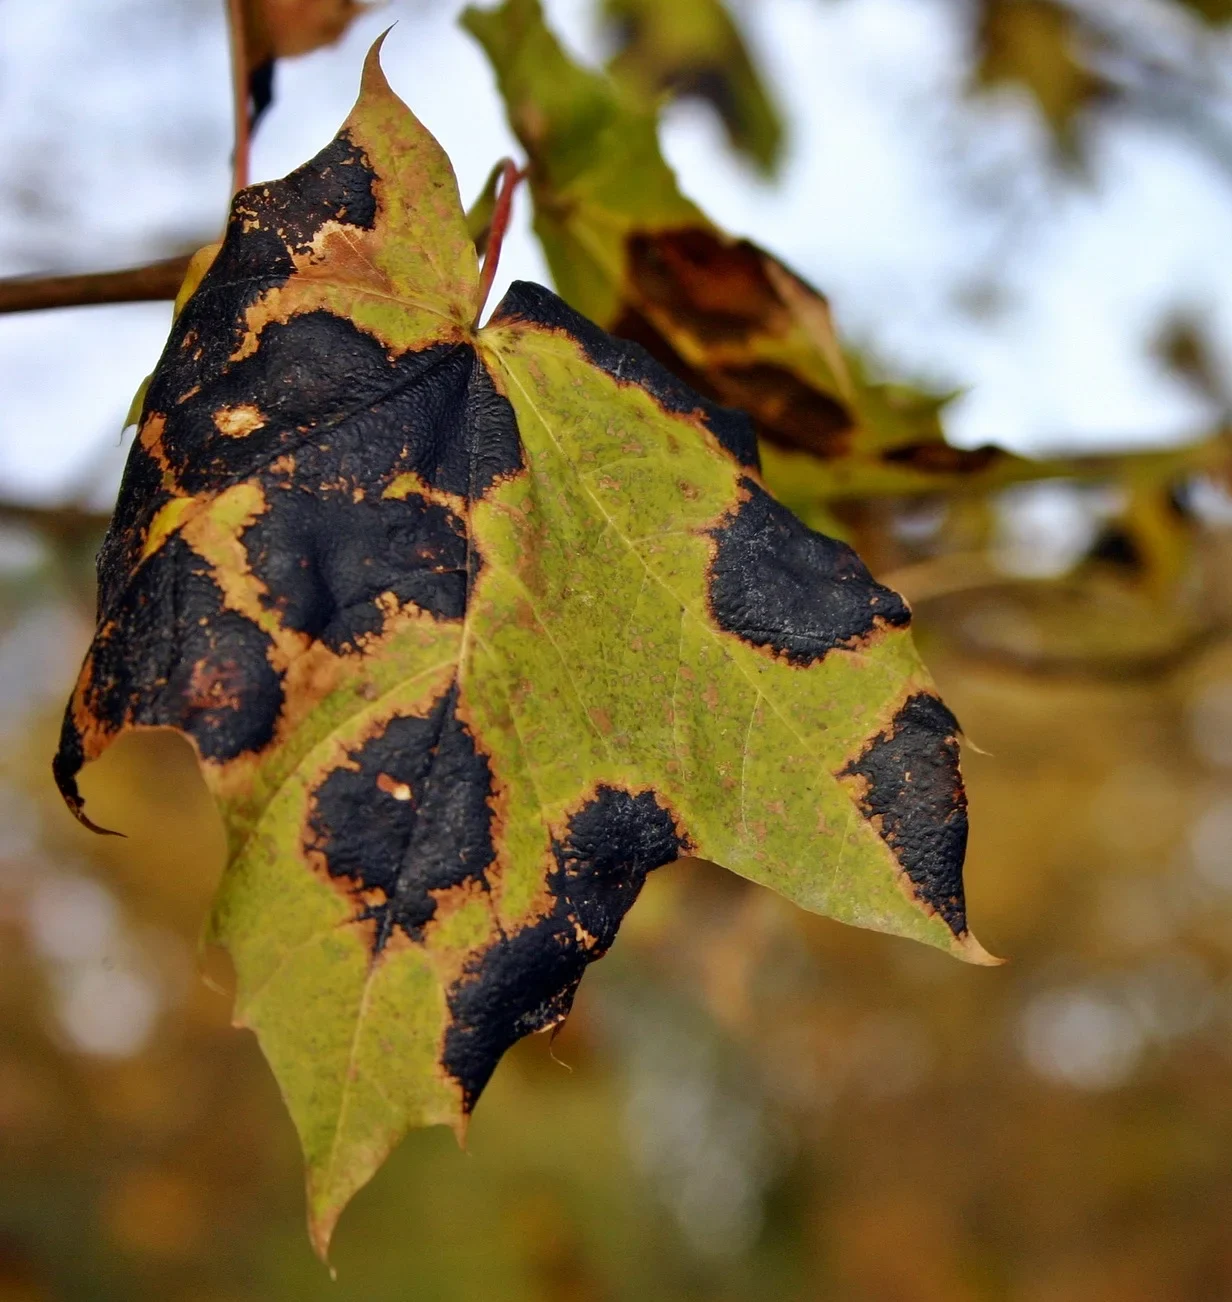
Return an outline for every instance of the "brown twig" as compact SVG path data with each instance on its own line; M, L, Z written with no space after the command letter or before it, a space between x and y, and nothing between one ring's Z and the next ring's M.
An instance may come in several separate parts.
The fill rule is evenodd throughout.
M248 184L250 142L249 77L247 50L247 37L242 0L227 0L230 50L232 70L234 127L234 143L232 165L232 194L237 193Z
M74 546L96 540L106 528L110 517L108 513L91 511L75 506L46 506L0 501L0 525L24 527L41 534L52 541Z
M190 255L181 255L142 266L115 271L49 276L35 276L0 279L0 314L75 306L174 299L188 267Z

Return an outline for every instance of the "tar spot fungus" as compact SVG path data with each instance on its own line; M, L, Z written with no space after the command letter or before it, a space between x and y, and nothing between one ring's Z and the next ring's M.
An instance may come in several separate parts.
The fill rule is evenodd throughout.
M468 1110L485 1086L502 1054L520 1037L559 1023L568 1013L585 968L609 949L623 918L636 899L649 872L689 853L690 845L653 791L631 792L604 785L570 819L562 836L553 842L554 867L547 882L552 905L546 914L511 935L500 937L469 966L462 979L448 992L451 1015L443 1059L444 1067L461 1085Z
M968 833L967 803L959 766L958 721L935 695L920 692L904 702L888 729L873 739L859 757L841 771L839 776L863 780L856 802L867 818L877 818L880 834L914 887L916 898L939 914L957 937L966 933L962 869Z
M458 619L465 610L467 583L467 542L463 523L446 508L414 493L402 498L365 497L356 501L346 483L314 492L300 462L293 477L267 489L267 509L240 535L252 572L264 585L263 601L286 626L321 642L337 653L358 651L384 628L390 593L398 604L411 603L439 618Z
M476 497L522 467L521 446L512 410L469 344L443 343L391 356L377 339L334 313L317 309L265 325L257 350L204 378L180 401L161 442L163 452L186 493L216 492L224 484L255 474L284 454L311 453L313 464L303 470L323 483L341 478L377 493L395 474L413 471L429 486L457 496ZM239 439L219 427L219 414L257 408L262 418Z
M639 894L648 872L689 853L689 842L678 831L670 811L660 804L654 792L647 790L635 795L617 788L600 786L593 797L571 818L564 838L552 844L556 865L550 887L568 901L569 909L602 954L612 944L622 919Z
M906 627L911 615L903 599L875 581L851 547L812 530L747 477L740 482L745 499L711 531L715 547L709 578L709 603L714 618L722 629L755 646L765 648L799 666L811 665L836 648L855 649L881 626Z
M131 724L178 727L193 739L203 759L222 762L262 748L272 739L283 699L280 678L270 662L271 638L248 619L224 607L223 596L207 565L179 536L173 536L143 564L108 609L108 619L96 637L92 653L92 671L85 688L84 706L110 732Z
M396 927L418 940L437 909L432 892L484 880L494 856L491 807L492 781L488 763L456 713L456 686L443 694L425 717L395 715L380 731L354 750L317 785L311 805L304 848L321 856L331 878L348 880L363 903L358 916L375 921L374 950L380 951Z

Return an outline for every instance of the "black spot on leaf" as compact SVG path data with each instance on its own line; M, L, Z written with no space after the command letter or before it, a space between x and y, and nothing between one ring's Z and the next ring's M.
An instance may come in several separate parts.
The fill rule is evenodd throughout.
M567 1016L585 968L592 957L576 937L571 919L556 912L494 943L449 992L450 1024L446 1032L442 1060L445 1070L461 1084L465 1110L471 1110L505 1051L522 1037L557 1024Z
M878 819L880 834L912 883L920 901L937 912L957 937L966 932L962 869L968 833L967 803L959 766L958 724L952 713L937 697L922 692L909 698L897 713L889 729L875 738L858 758L841 771L840 776L863 779L865 785L857 801L865 817Z
M356 502L348 491L333 489L317 493L297 480L267 489L267 509L241 536L252 570L266 584L265 602L287 626L325 643L336 654L361 648L364 636L380 632L385 616L380 599L389 592L401 603L412 602L439 618L461 618L465 608L467 585L467 542L462 522L449 510L414 493L403 499L364 498Z
M381 949L396 926L418 941L437 908L432 893L483 879L494 857L491 807L492 779L487 761L456 714L456 687L443 694L427 717L395 716L382 731L349 754L349 763L334 769L316 789L305 847L322 855L331 877L350 879L358 889L384 897L361 914L376 921L375 950Z
M252 185L237 194L230 230L238 223L241 235L251 230L254 222L265 230L273 231L297 253L307 252L321 229L328 223L335 222L363 230L373 230L377 217L376 176L365 154L343 130L312 159L280 180Z
M207 565L182 539L173 536L140 567L107 612L91 651L91 673L85 689L85 706L109 731L127 724L173 726L191 735L204 759L222 762L261 748L271 740L282 704L282 684L268 657L272 640L247 618L224 607L222 594Z
M83 739L73 716L73 706L71 700L63 717L58 747L52 762L52 773L58 789L70 808L79 819L83 818L84 803L76 779L85 762Z
M716 403L702 396L651 356L640 344L615 338L569 307L564 301L545 287L515 280L491 319L494 325L522 320L566 333L578 343L592 364L619 381L640 386L668 412L680 414L698 413L716 439L742 466L759 469L756 437L746 413Z
M114 603L139 562L145 541L145 532L156 514L173 496L163 485L162 470L157 461L137 441L130 449L112 519L97 558L98 608L100 615Z
M639 894L647 873L689 852L690 845L652 790L635 794L602 785L591 800L571 817L564 838L553 843L555 866L547 883L553 900L552 911L531 925L498 940L476 960L448 995L452 1019L445 1038L444 1067L462 1086L467 1110L473 1106L504 1052L521 1037L556 1024L566 1016L587 964L602 956L612 944L621 921Z
M843 543L811 530L751 479L740 481L747 498L712 531L716 551L710 567L710 609L720 627L753 645L768 648L798 666L811 665L836 648L854 648L881 624L902 627L910 622L910 612L900 596L874 581L855 551Z
M469 345L443 344L390 357L379 341L333 313L317 310L265 326L256 352L200 379L199 388L177 406L163 436L163 450L186 493L216 492L231 482L251 476L285 452L296 456L299 479L309 488L333 482L378 493L397 473L414 472L433 488L461 496L480 496L499 478L517 472L523 464L514 413ZM260 411L261 424L240 438L219 432L217 413L248 405Z
M305 252L322 227L331 221L366 230L373 229L377 218L376 179L363 152L342 132L317 156L282 179L250 186L236 195L223 243L200 284L177 317L148 391L147 410L167 413L204 378L220 372L247 332L245 313L271 287L285 283L295 270L291 251Z
M557 867L551 889L567 901L569 910L595 942L599 953L605 952L613 942L622 919L639 894L648 872L686 854L689 846L679 834L670 812L659 804L653 791L644 791L635 796L623 790L602 786L588 803L571 818L565 840L553 844Z

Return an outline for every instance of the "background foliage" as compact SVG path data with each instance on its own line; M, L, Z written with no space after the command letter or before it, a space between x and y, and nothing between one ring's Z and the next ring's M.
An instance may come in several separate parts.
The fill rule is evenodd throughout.
M717 1298L1202 1300L1232 1294L1227 1208L1232 1202L1232 665L1226 468L1219 426L1229 390L1219 337L1201 313L1170 312L1154 323L1157 350L1140 358L1195 394L1194 450L1064 463L1060 484L903 499L820 500L801 472L794 504L852 537L876 572L914 600L922 651L976 746L965 758L974 815L968 898L983 941L1012 962L996 972L970 969L919 947L822 922L729 875L685 870L653 877L612 954L591 972L568 1026L551 1048L539 1037L513 1050L477 1111L465 1157L443 1130L412 1135L340 1225L331 1284L306 1248L296 1141L253 1040L227 1028L228 997L196 979L198 931L221 863L221 836L184 747L124 742L86 781L101 822L131 830L127 842L90 838L63 814L47 773L62 696L91 630L92 517L10 495L0 550L0 803L0 1299L124 1299ZM989 0L963 8L969 74L954 120L1007 93L1048 140L1049 180L1034 202L1042 214L1097 184L1099 130L1147 123L1225 186L1229 14L1216 3L1092 4ZM730 43L751 15L696 5L707 63L675 55L677 34L652 34L625 2L605 38L621 79L701 97L759 168L774 168L781 86L748 84L758 59ZM72 265L107 236L79 225L71 258L27 220L29 242L50 270ZM978 285L985 309L1021 293L1009 258ZM160 34L169 61L201 16L186 3ZM56 455L55 432L10 424L5 434ZM65 383L90 394L89 365L60 357ZM54 86L71 122L90 87ZM175 251L195 241L172 233L132 257ZM57 178L32 175L32 202L57 193ZM431 34L427 5L403 13ZM864 0L808 0L819 12ZM175 143L190 165L201 144Z

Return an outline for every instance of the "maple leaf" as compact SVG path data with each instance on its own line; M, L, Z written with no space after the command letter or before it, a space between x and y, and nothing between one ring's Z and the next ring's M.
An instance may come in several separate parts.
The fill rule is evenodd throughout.
M635 92L653 100L661 94L677 97L694 97L707 101L721 119L729 141L764 173L774 173L782 153L783 128L777 108L761 79L738 28L721 0L675 0L670 5L654 0L603 0L602 12L615 33L619 48L609 66L612 73Z
M76 774L125 730L171 726L191 739L227 829L228 861L210 929L235 962L237 1023L254 1029L277 1077L305 1150L312 1240L323 1254L339 1212L409 1126L464 1122L506 1048L565 1017L586 965L606 952L648 873L686 854L715 861L820 913L985 959L965 920L961 871L967 824L955 725L915 654L903 600L875 581L849 547L808 530L762 488L748 419L701 398L634 345L611 338L544 288L516 282L487 325L476 329L484 286L447 157L386 84L373 48L357 105L333 143L288 177L239 192L221 248L202 258L152 380L99 567L99 627L67 710L54 774L68 803L85 820Z
M1030 96L1050 131L1060 158L1072 164L1079 159L1079 127L1084 112L1114 95L1112 84L1092 70L1077 53L1083 25L1078 14L1051 0L983 0L978 9L974 84L986 90L1005 84L1018 86Z
M482 45L496 73L511 125L529 156L528 178L535 203L535 225L559 292L573 306L614 334L634 340L700 392L749 412L762 441L767 482L797 494L802 482L816 498L983 488L1055 472L993 446L962 450L946 443L940 419L944 399L871 382L839 342L824 295L755 243L727 235L681 192L658 147L656 111L609 78L575 64L545 25L539 0L508 0L495 10L466 9L462 22Z

